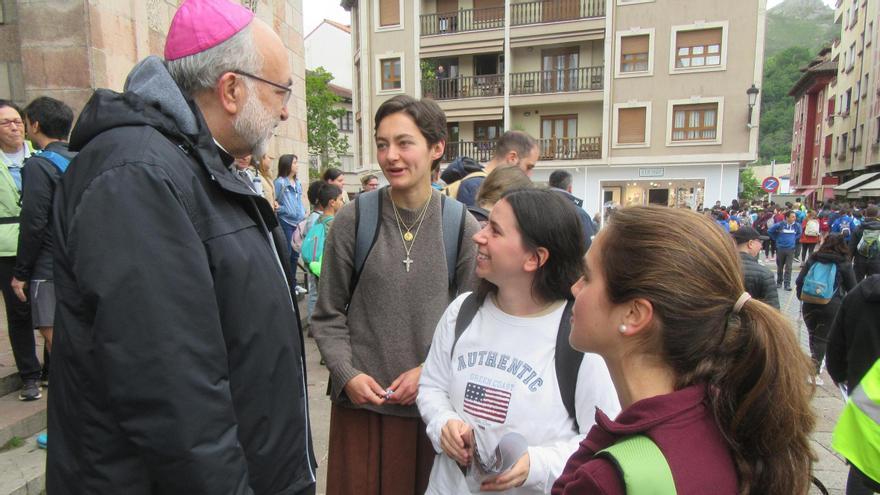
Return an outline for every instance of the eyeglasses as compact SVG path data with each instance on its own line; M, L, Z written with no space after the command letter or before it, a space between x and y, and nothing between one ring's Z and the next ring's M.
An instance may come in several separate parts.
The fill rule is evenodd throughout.
M22 127L24 124L22 120L20 119L3 119L5 120L0 120L0 127L8 127L12 125L19 126L17 127Z
M234 70L233 73L256 80L263 83L270 85L276 88L285 92L283 103L285 107L287 105L292 94L292 88L289 86L285 86L268 80L244 71Z

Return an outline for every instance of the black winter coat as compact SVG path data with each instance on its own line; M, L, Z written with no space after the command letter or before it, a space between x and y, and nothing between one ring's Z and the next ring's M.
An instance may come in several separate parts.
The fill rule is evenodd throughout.
M847 383L850 392L858 384L880 356L880 274L865 278L844 300L830 331L828 348L826 358L827 370L836 383Z
M20 281L41 280L53 280L52 254L53 250L53 236L51 226L51 218L53 198L62 172L51 162L37 153L26 160L22 169L22 205L20 217L20 230L15 268L13 274ZM67 143L53 142L46 147L46 151L51 151L70 159L76 154L69 152Z
M182 97L161 62L153 56L150 89L161 83L174 89L154 92L151 100L131 91L121 94L99 89L84 108L71 137L71 149L80 151L63 178L55 203L55 285L58 304L52 360L53 384L49 404L48 494L238 494L293 495L313 488L315 463L311 445L302 336L283 263L283 239L270 205L226 169L233 159L218 149L195 103Z
M775 275L766 267L759 264L756 258L747 253L741 252L739 253L742 264L744 279L744 284L747 292L753 297L775 308L779 309L778 293L775 281Z

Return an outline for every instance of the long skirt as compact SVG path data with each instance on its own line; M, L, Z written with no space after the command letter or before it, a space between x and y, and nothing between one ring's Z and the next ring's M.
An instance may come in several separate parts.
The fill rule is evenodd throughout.
M419 418L406 418L379 414L368 410L347 408L333 404L331 410L328 469L327 474L327 495L395 495L422 494L426 491L435 453L432 445L425 433L425 426Z

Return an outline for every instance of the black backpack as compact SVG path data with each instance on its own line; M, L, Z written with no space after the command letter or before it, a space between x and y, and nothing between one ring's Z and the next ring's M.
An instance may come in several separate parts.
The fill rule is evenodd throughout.
M573 349L569 343L569 336L571 329L571 313L574 300L568 300L562 315L557 333L555 352L555 366L560 395L567 411L574 422L575 430L580 431L576 416L575 393L578 375L584 354ZM450 357L453 357L455 345L461 336L470 324L483 302L476 293L472 292L465 298L460 308L456 322L453 344L450 350Z

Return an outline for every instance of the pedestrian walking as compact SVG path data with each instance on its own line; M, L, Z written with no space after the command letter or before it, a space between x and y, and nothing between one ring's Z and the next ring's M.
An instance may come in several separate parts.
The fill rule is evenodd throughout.
M880 464L876 463L880 455L880 420L870 412L875 411L880 400L877 386L880 382L880 276L870 276L860 283L843 299L830 333L827 357L827 371L836 384L844 385L849 397L833 433L832 446L847 459L850 466L845 495L868 495L880 491Z
M762 236L754 229L746 226L740 228L731 234L736 244L742 265L744 284L747 292L753 297L779 310L778 290L774 284L774 275L768 268L758 263L757 258L762 248L762 241L766 240L767 236Z
M459 292L471 291L476 280L473 271L476 247L460 239L469 239L478 231L477 221L467 214L463 205L431 188L431 171L439 166L446 139L446 122L442 110L431 99L417 100L400 94L381 104L374 117L377 160L390 186L360 196L338 213L326 243L318 301L310 327L330 373L331 407L327 495L398 493L424 493L435 453L415 405L421 371L438 321L447 306Z
M801 246L800 258L804 263L813 252L820 240L821 232L821 221L817 218L815 210L809 210L805 215L805 219L801 222L802 234L799 241Z
M849 250L841 234L831 234L814 254L807 261L801 269L796 284L798 298L803 301L802 308L802 315L809 334L809 345L814 365L814 380L818 386L825 383L819 376L822 363L826 353L829 331L844 296L855 287L856 283L852 267L849 261ZM827 294L817 294L813 287L821 289L828 287ZM809 283L817 279L820 283ZM810 286L805 291L805 284Z
M853 258L853 267L857 283L869 275L880 274L880 220L878 220L878 208L875 204L865 209L864 220L855 233L850 243L850 247Z
M810 363L801 351L788 321L780 312L745 293L732 242L709 218L684 210L659 207L632 207L619 210L596 238L586 257L585 275L571 288L576 297L570 341L574 348L599 354L607 363L623 409L614 419L599 409L594 426L553 487L554 495L647 493L780 494L807 494L812 453L809 436L815 421L810 404L811 388L804 379L810 372Z
M791 275L797 240L800 238L802 233L800 225L796 223L796 215L792 210L785 213L784 221L776 222L768 231L769 235L775 239L777 252L776 262L777 268L777 287L784 287L786 291L791 291Z
M274 181L275 197L279 204L277 215L287 243L284 253L287 255L291 269L291 277L296 284L297 268L299 253L293 248L292 239L297 233L297 227L307 214L307 208L304 202L302 185L298 178L298 157L294 154L282 154L278 160L278 174ZM296 289L297 295L300 291L298 284Z
M18 398L23 401L37 400L42 397L40 385L41 367L36 351L36 342L32 325L30 305L17 297L11 284L14 274L19 236L19 221L21 212L22 168L25 161L33 152L32 144L25 139L25 125L19 108L12 101L0 99L0 173L0 281L5 309L9 338L15 362L22 385Z
M592 425L596 406L615 414L620 408L604 362L595 354L574 353L569 346L571 292L566 289L578 279L586 247L577 225L580 221L567 200L551 191L530 188L507 191L491 211L490 222L472 238L478 249L476 273L482 280L476 292L456 298L439 321L421 378L417 403L436 454L427 493L439 495L468 492L482 480L481 491L498 491L510 494L546 493ZM522 448L497 477L476 476L505 433L516 433L524 439ZM471 473L465 476L459 466L465 467ZM565 397L571 398L571 411Z
M71 135L70 149L79 153L66 172L55 197L54 213L56 314L48 424L47 493L57 494L314 494L315 466L310 430L304 354L283 235L270 204L229 169L235 157L263 154L278 124L286 118L293 75L282 39L249 9L225 0L184 0L173 17L165 47L165 60L150 55L131 71L122 94L99 88L85 106Z

